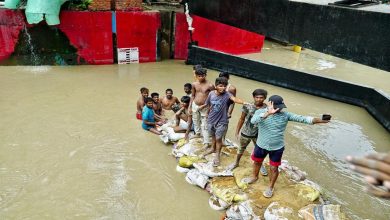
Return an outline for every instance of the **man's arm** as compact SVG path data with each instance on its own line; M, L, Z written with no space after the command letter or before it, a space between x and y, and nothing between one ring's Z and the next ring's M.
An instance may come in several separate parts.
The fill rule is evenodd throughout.
M253 124L257 124L261 121L265 119L268 113L267 109L259 109L257 110L256 110L252 118L251 119L251 123Z
M231 96L230 99L232 101L235 103L240 104L250 104L246 102L237 97L233 96Z
M326 123L330 122L327 120L323 120L319 118L315 118L308 116L304 116L289 112L286 112L289 121L292 121L301 123L310 124Z
M190 115L192 114L188 115L188 119L187 122L188 126L185 134L185 139L188 140L189 136L189 132L191 131L192 125L192 115Z
M195 92L196 92L194 83L192 83L192 87L191 92L190 101L188 109L190 114L192 113L192 103L195 98Z
M245 118L247 114L244 112L243 113L242 111L241 116L238 122L236 127L236 131L235 133L236 137L238 137L241 129L245 120Z
M229 108L228 113L228 117L230 118L233 112L235 104L234 103L230 105ZM236 96L236 88L233 86L231 86L231 87L228 92L230 92L235 98Z
M180 116L185 109L184 107L180 108L175 114L176 122L176 126L179 126L180 122L180 118L181 120Z

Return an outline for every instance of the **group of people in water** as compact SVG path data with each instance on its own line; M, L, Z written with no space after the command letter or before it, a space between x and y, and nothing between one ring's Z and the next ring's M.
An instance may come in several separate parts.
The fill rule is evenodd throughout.
M309 124L326 123L330 120L299 115L283 110L286 106L282 97L278 95L271 95L268 104L265 103L268 93L265 89L255 89L252 93L253 99L250 104L235 96L237 88L229 83L229 73L222 71L213 84L207 80L207 70L200 65L195 65L193 71L196 81L191 84L187 82L184 86L185 95L180 100L174 96L172 89L167 89L164 97L160 98L158 93L153 93L148 97L150 91L146 88L141 88L141 96L137 103L137 118L142 120L142 128L158 135L162 134L156 127L165 123L168 116L173 112L176 119L174 127L175 132L184 132L186 140L195 137L202 137L205 151L199 157L203 157L214 152L213 166L220 166L220 154L233 110L235 104L242 105L240 118L235 130L235 134L240 144L235 162L227 168L233 169L239 166L240 159L251 141L255 146L251 158L254 162L252 176L243 180L249 184L256 181L260 172L264 176L268 175L268 171L262 164L265 157L269 154L270 161L269 188L262 194L266 197L272 197L275 183L279 174L278 167L280 165L285 145L284 140L284 134L288 121L294 121Z
M164 97L160 98L158 93L151 93L150 98L148 88L140 88L141 96L137 102L137 119L142 120L142 128L155 134L162 135L157 127L166 123L168 118L175 116L174 132L185 133L185 139L196 137L202 137L205 151L199 157L203 157L214 152L213 166L220 167L220 155L235 103L242 105L241 114L236 127L235 132L239 145L235 162L226 168L232 170L239 166L241 158L251 141L255 146L251 156L253 163L253 171L251 176L242 180L248 184L256 182L260 173L264 176L269 176L269 186L263 193L264 197L269 198L273 196L274 186L279 174L278 167L280 166L285 146L284 135L288 121L310 124L328 123L331 115L325 115L321 118L300 115L283 110L288 106L286 106L282 97L278 95L271 95L266 103L268 92L263 89L255 89L252 93L253 100L249 103L244 101L236 96L237 88L229 83L229 73L221 72L213 84L207 80L207 70L200 65L195 65L192 70L197 81L184 84L184 94L180 100L174 96L172 89L166 89ZM379 173L374 168L370 169L368 159L377 161L383 169L390 169L390 160L388 155L379 157L375 156L367 159L361 159L350 157L348 161L355 164L352 168L359 172L368 174ZM384 170L379 177L367 177L367 182L376 185L381 184L390 189L390 173ZM267 155L269 154L270 174L262 164ZM376 193L383 197L390 197L388 191L383 192L373 189L371 193Z

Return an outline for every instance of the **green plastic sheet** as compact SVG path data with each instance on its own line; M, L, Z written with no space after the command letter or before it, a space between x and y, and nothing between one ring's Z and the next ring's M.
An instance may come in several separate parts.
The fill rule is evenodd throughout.
M28 24L35 24L41 22L44 18L48 25L57 25L60 23L59 16L61 5L68 0L28 0L25 11L26 16ZM20 2L20 0L5 0L5 7L11 9L18 9Z

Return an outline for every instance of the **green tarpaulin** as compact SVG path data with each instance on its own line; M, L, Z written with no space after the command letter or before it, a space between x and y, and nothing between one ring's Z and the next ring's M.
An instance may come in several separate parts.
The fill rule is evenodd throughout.
M60 23L59 16L60 9L62 4L69 0L28 0L25 12L28 24L35 24L41 22L44 18L48 25L56 25ZM11 9L17 9L20 3L20 0L5 0L5 7Z

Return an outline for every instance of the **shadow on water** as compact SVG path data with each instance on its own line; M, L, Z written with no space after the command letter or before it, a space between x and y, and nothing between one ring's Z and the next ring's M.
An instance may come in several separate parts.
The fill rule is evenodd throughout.
M76 48L72 46L66 35L57 27L53 26L49 26L44 23L41 23L32 27L24 27L19 34L18 42L15 47L14 53L7 59L0 62L0 65L30 65L34 66L43 65L67 65L84 64L86 63L82 58L78 56Z

